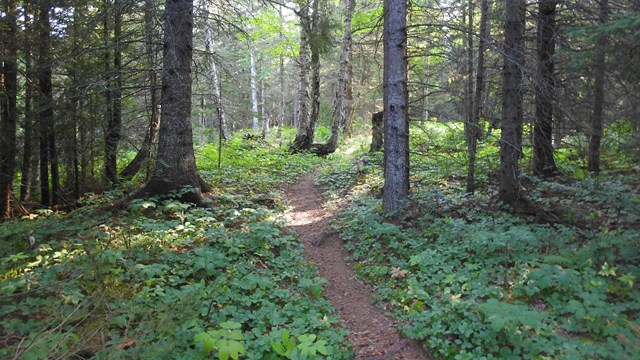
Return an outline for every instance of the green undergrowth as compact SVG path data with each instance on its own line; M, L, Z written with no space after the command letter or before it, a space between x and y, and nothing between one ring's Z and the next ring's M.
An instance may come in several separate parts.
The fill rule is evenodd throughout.
M637 359L640 352L640 290L637 283L640 273L640 183L613 170L597 179L573 177L573 173L549 181L523 176L522 182L532 207L540 214L513 216L495 201L496 186L490 175L492 168L489 153L495 153L488 144L481 147L478 172L489 174L480 178L480 188L475 195L464 194L464 152L458 154L459 140L444 129L440 135L432 130L427 135L413 134L412 155L411 204L398 220L389 221L381 215L382 154L361 154L325 172L318 180L329 197L349 199L348 206L343 204L334 225L340 233L353 257L357 274L376 286L376 299L401 320L404 334L419 341L438 359ZM431 144L438 144L442 149L428 149Z
M210 159L212 148L200 148L199 167L216 190L201 208L173 200L179 197L133 201L126 210L113 213L91 204L67 214L43 211L20 220L4 223L0 229L1 254L0 277L0 358L40 359L45 358L152 359L195 359L204 358L279 359L350 358L350 348L329 304L323 297L324 282L304 258L299 240L285 228L278 214L283 207L280 197L271 190L318 165L320 161L313 155L290 155L261 141L234 139L226 146L221 170L216 170L217 158ZM103 196L89 195L85 203L104 205L122 193L115 192ZM29 236L37 241L32 249L28 245Z

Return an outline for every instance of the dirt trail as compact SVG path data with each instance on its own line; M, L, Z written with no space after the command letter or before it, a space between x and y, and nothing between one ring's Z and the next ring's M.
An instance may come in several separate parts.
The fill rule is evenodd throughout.
M347 252L342 245L342 241L335 233L329 236L318 246L314 245L325 235L330 233L329 221L332 215L323 208L323 199L314 182L317 172L305 176L296 183L285 188L285 195L293 209L286 216L288 226L297 232L305 248L305 256L317 266L320 275L330 281L325 287L326 297L333 303L344 326L350 330L349 341L354 345L355 359L370 360L396 359L419 360L429 358L416 342L401 337L392 320L386 317L381 309L377 308L371 304L371 291L357 278Z

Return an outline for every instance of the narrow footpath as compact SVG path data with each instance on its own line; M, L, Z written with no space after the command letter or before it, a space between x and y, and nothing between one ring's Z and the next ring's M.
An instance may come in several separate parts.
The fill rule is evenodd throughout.
M337 234L331 232L329 224L332 214L324 209L322 196L314 182L317 171L304 176L296 183L285 188L285 197L293 209L286 214L287 225L298 234L303 242L307 259L314 263L318 270L320 276L326 278L329 282L325 287L325 296L333 303L344 327L348 328L350 332L349 341L353 344L356 360L389 360L393 359L424 360L429 359L426 352L414 341L401 337L392 320L386 317L383 311L371 304L372 294L368 287L357 279L347 252Z

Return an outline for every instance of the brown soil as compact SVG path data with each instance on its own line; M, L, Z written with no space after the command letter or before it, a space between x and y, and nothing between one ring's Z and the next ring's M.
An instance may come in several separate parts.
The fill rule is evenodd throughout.
M343 326L350 330L349 340L353 345L356 359L369 360L396 359L419 360L432 358L415 341L401 337L392 320L386 317L382 310L372 305L371 301L372 295L370 289L357 278L349 259L349 255L342 245L342 241L330 228L330 220L333 215L323 207L323 199L314 182L317 172L306 175L295 184L288 186L285 190L285 197L293 209L286 214L287 225L300 236L305 248L305 255L317 268L320 275L330 281L325 287L325 295L334 305Z

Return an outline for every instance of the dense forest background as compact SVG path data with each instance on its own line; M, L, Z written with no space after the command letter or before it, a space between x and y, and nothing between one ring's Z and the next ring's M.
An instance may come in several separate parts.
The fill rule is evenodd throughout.
M323 282L307 267L295 238L275 218L286 206L275 189L323 163L328 168L319 178L330 205L343 210L333 225L353 255L358 275L377 286L376 299L403 321L403 332L440 358L584 358L636 358L638 353L639 200L640 146L640 0L531 1L464 0L436 1L302 0L290 1L23 1L1 0L0 147L1 285L0 355L17 358L117 356L146 358L174 352L187 359L215 352L221 358L349 358L351 348L322 294ZM190 190L177 187L158 198L150 185L169 157L186 151L192 185L197 188L196 206L188 202ZM166 126L173 113L186 114L189 135L163 150L158 145L161 134L183 133L182 128ZM188 8L188 29L177 22L175 3ZM191 309L180 314L170 314L176 302ZM180 84L191 90L171 92L169 84ZM187 95L175 108L175 94ZM351 204L332 204L345 197Z
M3 4L2 147L3 217L8 217L23 204L71 206L87 192L102 192L137 174L144 174L153 156L160 113L160 81L162 69L163 4L156 1L66 2L7 2ZM313 133L319 124L331 128L338 104L341 111L341 127L348 135L353 127L367 126L373 113L382 110L382 5L376 1L340 3L320 1L316 3L238 2L196 3L194 8L192 118L196 147L241 130L266 134L274 127L301 126ZM552 158L544 153L532 162L536 135L552 143L553 149L561 151L560 165L599 171L602 152L607 156L603 168L612 168L618 156L637 160L638 148L638 10L636 1L578 2L543 1L526 3L522 44L515 65L521 79L523 146L522 164L534 174L551 175L557 168ZM502 1L417 1L408 10L408 71L409 117L414 128L432 122L466 124L467 142L475 149L477 143L497 141L502 113L504 38L505 9ZM349 23L348 33L343 32L346 19ZM313 139L300 144L304 149Z

